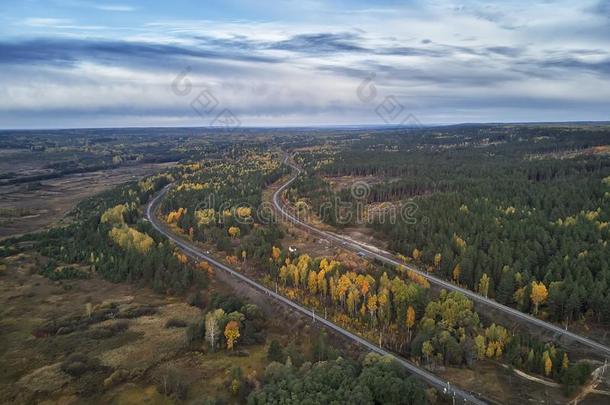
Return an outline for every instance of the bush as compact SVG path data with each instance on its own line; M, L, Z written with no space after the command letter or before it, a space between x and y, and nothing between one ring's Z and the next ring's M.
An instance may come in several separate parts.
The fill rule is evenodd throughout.
M142 305L144 306L140 306L128 308L119 312L117 316L119 318L123 318L130 319L137 318L143 316L148 316L153 315L157 313L157 308L152 306L146 305Z
M226 314L229 313L242 310L241 309L245 304L244 300L236 296L229 295L225 295L215 292L211 295L210 303L210 307L215 309L219 308L224 310Z
M95 371L98 365L96 361L89 358L82 354L76 353L72 354L61 363L60 369L66 373L74 377L79 377L86 373L91 371Z
M592 367L590 364L581 362L575 365L570 365L566 371L563 374L561 381L563 385L563 390L565 395L569 396L573 395L578 389L581 386L589 379L592 371Z
M197 290L196 292L188 296L187 301L188 304L192 306L197 307L201 309L205 309L206 303L203 295L202 295L200 290Z
M123 320L118 320L110 324L103 327L98 327L91 330L86 334L93 339L104 339L112 337L127 330L129 327L129 321L122 319Z
M276 362L283 363L285 362L285 358L283 350L280 344L276 339L272 340L269 346L267 353L267 359L271 362L275 361Z
M72 266L60 267L55 267L54 263L50 262L49 264L40 271L40 274L54 281L76 279L86 279L90 277L89 273L83 271L76 268Z
M104 380L104 386L106 389L118 384L126 380L131 376L130 372L124 369L119 369L115 371L109 376L109 377Z
M111 337L114 335L112 331L107 328L95 328L90 331L87 334L88 337L94 339L106 339Z
M191 324L186 328L185 333L185 337L186 345L189 346L195 342L202 339L205 335L205 324L203 319Z
M187 385L184 376L180 374L177 370L173 369L168 369L158 378L157 387L158 392L164 395L169 396L173 396L178 399L183 400L186 398L187 392Z
M129 327L129 321L125 319L120 319L107 326L106 328L115 334L120 333L126 331Z
M165 328L183 328L188 326L187 322L183 320L174 318L170 318L172 319L167 320L165 324Z

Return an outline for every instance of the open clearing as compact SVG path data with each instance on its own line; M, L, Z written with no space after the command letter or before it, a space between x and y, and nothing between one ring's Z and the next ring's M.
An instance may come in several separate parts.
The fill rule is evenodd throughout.
M165 328L166 320L175 319L192 322L202 317L202 310L184 303L184 298L163 296L143 287L124 283L114 284L95 277L85 280L54 282L34 273L37 267L35 255L21 254L1 260L6 267L0 278L0 362L3 366L0 376L0 403L24 403L48 401L52 403L110 403L133 404L146 402L155 404L174 403L169 398L159 393L159 382L171 374L180 375L188 387L186 401L190 402L210 397L223 398L230 403L234 402L227 387L231 368L240 366L245 375L262 376L266 362L267 344L274 338L284 345L294 342L302 353L309 351L309 342L319 333L289 311L279 309L263 298L261 307L267 315L267 343L239 347L241 354L232 356L223 350L212 353L207 351L203 342L192 348L185 348L185 328ZM90 323L87 327L66 333L58 331L54 334L43 336L34 332L54 320L81 319L86 312L87 301L92 303L94 313L115 306L121 315L144 308L155 308L156 312L123 319L107 319ZM76 378L63 371L60 364L76 352L98 365ZM215 279L210 290L242 296L249 296L248 290L237 285L235 289ZM127 327L123 329L115 326L122 321Z
M76 205L81 200L101 192L119 184L138 179L142 177L165 169L174 163L163 163L161 164L145 164L102 171L69 175L59 178L30 183L0 186L0 239L35 231L53 224L60 219Z

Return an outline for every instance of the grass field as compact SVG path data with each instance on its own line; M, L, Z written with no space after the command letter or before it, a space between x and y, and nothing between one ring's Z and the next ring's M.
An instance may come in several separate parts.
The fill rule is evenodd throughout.
M63 177L32 183L0 186L0 239L35 231L53 224L62 219L65 214L81 200L99 193L112 187L162 170L172 164L145 164L96 172L67 175Z
M166 323L170 318L193 322L203 315L202 311L185 303L183 298L174 298L154 293L150 289L128 284L115 284L96 278L54 282L37 274L38 262L44 260L33 253L23 253L2 259L2 270L0 277L0 362L3 366L0 376L0 403L21 403L49 401L53 403L80 403L84 401L102 403L132 404L141 403L165 404L174 402L175 397L161 394L160 385L168 375L178 375L187 388L186 402L211 398L221 398L230 403L237 401L229 392L230 371L235 367L241 367L243 374L259 381L268 362L266 358L268 343L275 338L285 346L292 342L303 353L309 352L309 342L318 332L306 325L291 313L261 302L263 311L268 314L266 343L237 348L241 355L231 355L224 349L209 353L203 341L192 347L185 347L185 328L166 328ZM51 322L81 319L86 315L88 301L92 304L93 314L114 305L121 314L144 307L156 308L155 314L137 316L126 320L110 319L91 323L70 333L58 332L47 336L38 336L35 331ZM94 368L77 377L62 371L62 363L77 353L98 364ZM250 293L244 289L234 289L218 281L213 281L211 290L243 297ZM126 325L126 329L119 329L115 326L123 321Z

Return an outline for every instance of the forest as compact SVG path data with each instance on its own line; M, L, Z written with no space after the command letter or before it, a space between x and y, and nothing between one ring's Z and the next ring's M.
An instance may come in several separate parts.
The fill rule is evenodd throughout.
M584 318L591 322L610 324L610 250L607 245L609 237L610 163L606 146L610 135L607 129L552 128L519 126L496 127L475 126L425 130L406 136L365 136L346 148L322 148L297 154L306 171L288 194L293 202L310 205L315 213L325 204L360 207L349 189L332 190L330 183L335 179L347 176L368 181L371 185L363 199L367 209L380 204L404 204L409 201L416 208L412 216L391 221L374 215L364 224L354 224L355 214L348 216L352 223L342 221L340 208L320 210L322 220L334 226L365 225L375 230L381 239L388 241L391 250L408 258L412 263L505 304L567 324ZM533 294L540 295L537 303L527 298Z
M610 189L610 164L606 153L607 133L601 129L460 126L413 131L297 132L284 138L275 133L243 143L166 137L182 160L165 171L125 184L79 202L59 227L1 240L0 258L18 257L23 252L36 251L36 273L58 284L97 277L113 282L151 288L155 293L184 299L199 312L195 319L170 318L163 327L183 333L184 353L219 353L238 360L264 345L266 352L264 374L255 375L238 366L228 368L223 383L232 402L256 404L294 401L346 403L357 397L361 403L434 403L440 393L425 388L386 357L348 353L335 347L324 332L318 333L307 349L269 338L270 321L259 307L240 297L210 291L215 272L207 262L193 262L147 222L142 212L153 196L171 184L156 213L170 230L227 264L345 328L429 370L476 369L479 364L499 364L560 385L565 396L571 396L590 380L593 364L570 353L565 347L481 318L470 299L456 292L433 291L425 278L406 269L390 267L337 249L331 254L320 254L312 244L297 253L288 249L296 234L275 219L263 192L287 177L291 169L281 163L287 150L305 170L285 195L292 204L315 213L338 232L366 226L406 262L498 301L548 320L569 324L578 321L606 324L610 321L610 279L607 250ZM45 323L31 331L37 339L86 330L93 324L124 316L116 305L85 316ZM179 401L190 395L186 377L168 376L158 391ZM113 149L122 138L105 134L86 143ZM388 221L383 212L389 206L408 207L410 216ZM126 312L136 318L157 311L150 306ZM354 181L367 183L365 193L354 193ZM70 148L76 145L49 144L48 148ZM122 332L123 324L103 334ZM210 398L208 404L224 402Z
M570 361L568 353L550 343L519 335L495 324L483 324L470 301L460 294L443 292L437 297L431 294L427 280L415 273L342 257L312 257L306 253L297 256L281 246L282 234L275 223L262 222L251 207L260 207L262 190L285 172L278 164L279 157L247 154L231 164L217 162L199 167L201 171L185 177L167 196L161 210L162 218L178 232L193 241L201 243L213 243L218 250L224 252L226 263L256 269L260 280L271 288L279 288L283 295L315 309L335 322L403 355L414 359L432 369L438 365L469 367L479 360L489 359L500 360L525 371L542 375L562 383L569 394L586 381L591 371L589 364ZM524 297L535 305L541 300L536 290ZM490 278L483 278L484 289L489 290Z

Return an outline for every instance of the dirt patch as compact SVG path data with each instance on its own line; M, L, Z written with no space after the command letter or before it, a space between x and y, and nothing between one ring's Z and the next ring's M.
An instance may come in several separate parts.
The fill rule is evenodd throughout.
M539 403L548 404L565 404L568 400L561 392L560 388L547 386L515 375L512 371L489 361L477 362L476 370L460 368L447 368L434 371L447 380L460 382L460 387L476 393L483 393L485 398L492 400L499 404Z
M383 182L395 180L395 178L385 178L377 176L321 176L330 186L332 191L337 192L344 189L350 189L355 185L362 186L362 184L366 184L370 187L376 184L383 183Z

